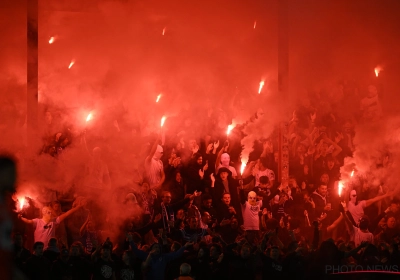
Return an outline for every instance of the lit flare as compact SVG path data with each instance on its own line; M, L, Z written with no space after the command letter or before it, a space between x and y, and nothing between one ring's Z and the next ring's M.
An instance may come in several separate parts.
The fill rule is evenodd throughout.
M343 182L341 181L339 181L338 186L338 193L340 198L342 195L342 191L344 187Z
M92 113L89 113L86 119L86 122L90 121L92 118Z
M379 75L379 73L383 70L380 66L376 66L378 67L375 67L374 71L377 78Z
M53 44L55 40L55 37L51 36L53 37L50 37L49 42L49 44Z
M72 60L69 65L68 68L69 69L71 69L74 64L75 64L75 60Z
M254 30L256 27L257 22L255 20L254 22Z
M354 175L354 171L353 169L350 176L353 177Z
M228 125L227 131L227 135L229 135L234 126L232 125Z
M164 124L166 119L166 116L163 116L161 119L161 126L162 128Z
M166 27L164 27L162 33L163 37L164 36L166 31Z
M259 94L260 94L264 85L264 81L261 81L259 87L258 95Z
M19 205L19 209L21 212L25 204L25 198L24 197L20 197L21 198L18 198Z
M246 164L244 160L242 160L240 172L242 176L245 169L246 165Z
M162 95L160 93L157 97L156 102L157 103L158 103Z

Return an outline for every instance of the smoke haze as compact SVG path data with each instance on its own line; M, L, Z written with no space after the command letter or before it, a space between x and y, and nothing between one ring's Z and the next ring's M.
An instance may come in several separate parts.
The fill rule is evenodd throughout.
M373 169L376 180L394 184L399 176L394 172L389 176L374 169L376 160L389 150L393 171L398 167L398 126L399 58L400 2L395 0L379 1L314 1L289 1L289 93L285 99L278 91L278 1L253 0L249 1L161 1L99 0L39 1L39 131L45 131L45 112L49 111L55 124L75 137L70 149L65 151L60 161L46 155L36 156L42 147L32 147L26 133L26 2L3 0L0 4L0 23L2 27L0 46L1 76L2 132L1 151L16 154L21 172L19 191L34 196L40 194L43 187L61 192L65 192L80 182L85 165L90 159L93 148L101 147L103 161L107 163L113 187L127 186L138 188L135 170L139 169L160 125L161 116L167 116L165 125L167 142L179 140L183 134L184 140L205 138L203 121L207 116L214 121L216 129L213 140L224 134L229 124L244 124L243 159L252 151L254 141L268 137L279 122L290 120L292 111L300 105L306 108L305 115L315 110L319 116L334 111L342 119L353 119L360 106L339 85L346 85L354 89L359 98L366 96L369 83L377 85L385 117L381 122L371 125L356 125L356 152L341 171L345 178L354 166L363 174ZM265 116L256 121L249 121L261 108ZM379 65L384 69L379 76L375 77L374 68ZM88 152L81 141L82 134L86 135ZM263 90L258 94L260 81L266 81ZM89 113L93 113L91 121L85 121ZM52 36L55 42L49 43Z

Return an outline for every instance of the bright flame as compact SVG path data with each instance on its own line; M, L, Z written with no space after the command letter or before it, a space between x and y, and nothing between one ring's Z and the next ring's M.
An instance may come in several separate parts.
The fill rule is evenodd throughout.
M162 95L160 93L157 97L156 102L157 103L158 103Z
M254 30L256 27L257 22L255 20L254 22Z
M55 39L55 37L50 37L49 41L49 45L50 44L54 43Z
M92 113L89 113L86 119L86 122L90 121L92 118Z
M166 31L166 27L164 27L162 33L163 37L164 36Z
M227 131L227 135L229 135L231 131L234 127L233 125L228 125Z
M341 197L342 191L344 187L343 183L340 181L338 183L338 193L339 197Z
M19 207L21 209L19 209L21 212L25 204L25 198L23 197L19 198L18 197Z
M264 85L264 81L261 81L259 87L258 95L259 94L260 94L262 89Z
M162 128L164 124L166 119L166 116L163 116L161 119L161 126Z
M242 176L244 171L244 170L246 166L246 164L244 160L242 160L240 172Z
M383 70L380 66L376 66L378 67L374 67L376 68L374 69L376 77L378 77L380 72Z
M69 65L68 68L71 69L71 67L76 63L74 62L76 61L72 60Z
M354 171L353 169L350 176L353 177L354 175Z

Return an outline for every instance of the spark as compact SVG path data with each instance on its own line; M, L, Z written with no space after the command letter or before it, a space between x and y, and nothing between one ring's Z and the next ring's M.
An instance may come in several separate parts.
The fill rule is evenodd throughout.
M92 118L92 113L89 113L86 119L86 122L90 121Z
M162 95L163 94L160 94L157 96L156 103L158 103Z
M264 85L264 81L261 81L259 87L258 95L259 94L260 94Z
M353 169L350 176L353 177L354 175L354 171Z
M166 27L164 27L162 33L163 37L164 36L166 31Z
M254 30L256 27L257 21L254 21Z
M162 128L164 124L166 119L166 116L163 116L161 119L161 126Z
M53 37L50 37L49 42L49 44L53 44L55 40L55 37L51 36Z
M75 64L75 60L72 60L69 65L68 68L69 69L71 69L74 64Z

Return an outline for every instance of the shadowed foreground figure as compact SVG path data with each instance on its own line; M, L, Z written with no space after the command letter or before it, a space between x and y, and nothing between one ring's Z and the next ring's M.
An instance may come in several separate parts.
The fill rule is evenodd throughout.
M15 162L11 159L6 157L0 157L0 270L2 279L12 279L12 275L16 276L19 272L15 269L15 275L13 269L14 266L13 261L14 260L13 253L13 243L11 238L13 225L12 223L11 214L7 206L11 198L11 194L15 192L16 170Z

